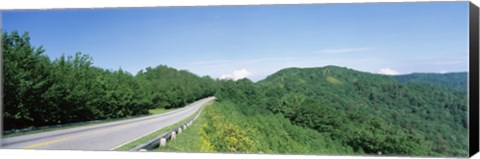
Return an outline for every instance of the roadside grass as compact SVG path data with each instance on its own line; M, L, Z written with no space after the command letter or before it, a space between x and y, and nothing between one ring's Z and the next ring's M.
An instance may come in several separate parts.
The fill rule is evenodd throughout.
M57 126L52 126L48 127L35 129L33 130L29 130L22 132L15 132L7 134L3 134L1 138L8 138L25 135L35 134L39 133L52 131L65 129L74 128L85 126L90 126L94 125L103 124L120 121L133 119L146 116L160 114L169 112L178 109L178 108L173 109L157 108L156 109L152 109L148 110L149 114L141 115L133 117L129 117L113 119L100 120L83 122L79 123L72 123L72 125L65 126L61 126L55 127Z
M202 113L193 124L181 133L177 135L176 140L167 142L167 145L164 147L159 147L151 151L172 152L197 152L202 149L201 148L201 131L203 123L207 122L204 113Z
M113 150L124 151L128 151L133 148L150 140L158 136L163 134L163 133L167 132L176 127L179 126L192 119L199 113L204 109L204 107L209 105L212 103L210 103L200 108L197 112L182 120L174 124L161 129L157 131L140 138L136 140L121 146ZM185 129L188 130L189 128Z
M180 134L177 134L176 140L167 142L166 146L154 149L153 151L172 152L215 152L238 153L254 153L277 154L340 154L344 155L359 154L363 153L355 153L351 147L345 146L329 138L328 134L323 134L311 129L307 129L293 124L287 119L282 116L271 114L258 114L254 112L245 112L245 114L238 110L247 108L227 101L222 102L218 102L205 108L193 125Z

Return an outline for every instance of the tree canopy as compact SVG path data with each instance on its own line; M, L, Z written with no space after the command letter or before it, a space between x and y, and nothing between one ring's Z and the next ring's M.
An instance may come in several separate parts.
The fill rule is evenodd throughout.
M379 152L390 155L464 156L468 154L467 117L467 93L449 84L423 78L422 82L411 82L399 81L397 76L391 76L368 73L346 68L334 66L326 66L315 68L287 68L279 71L256 83L252 83L247 80L231 81L223 81L216 95L219 101L230 101L238 105L239 111L245 114L258 114L266 111L281 115L296 125L315 130L324 135L328 135L330 139L351 148L356 152L375 154ZM451 74L438 74L441 78L453 80L465 80L462 78L450 78ZM463 83L453 81L450 83ZM462 74L460 76L467 77Z
M137 75L133 75L121 69L115 70L108 70L93 66L93 57L79 52L72 56L62 56L54 60L44 55L45 49L41 47L35 47L30 44L30 38L28 32L21 35L14 31L10 33L3 32L2 36L4 73L4 129L7 130L67 123L101 119L108 119L147 114L149 108L172 108L181 107L196 100L212 95L215 91L215 81L209 77L201 77L184 70L178 70L161 65L157 67L140 71Z
M425 74L415 74L396 76L391 76L362 72L347 68L334 66L311 68L287 68L279 71L256 83L248 79L232 80L216 80L207 76L201 77L186 70L179 70L163 65L145 68L134 75L121 69L111 70L100 68L93 65L93 57L79 52L72 56L62 56L52 60L44 54L45 48L31 46L28 32L21 35L14 31L10 33L2 32L4 91L4 130L60 124L92 120L117 118L145 114L152 108L178 108L199 99L214 95L218 98L218 103L206 111L209 121L203 129L202 134L208 134L204 139L210 149L221 151L254 152L258 151L271 152L299 152L312 153L321 152L373 154L381 153L391 155L466 156L468 152L467 89L466 85L467 73ZM286 140L288 144L280 142Z

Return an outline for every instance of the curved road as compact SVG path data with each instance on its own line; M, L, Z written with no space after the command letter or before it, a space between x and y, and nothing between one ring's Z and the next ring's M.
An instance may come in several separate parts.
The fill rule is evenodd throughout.
M122 145L171 125L180 121L188 117L196 112L204 105L215 99L215 97L208 97L195 102L183 108L166 113L138 118L114 122L89 126L58 130L34 134L21 136L2 139L2 148L42 149L69 150L111 150Z

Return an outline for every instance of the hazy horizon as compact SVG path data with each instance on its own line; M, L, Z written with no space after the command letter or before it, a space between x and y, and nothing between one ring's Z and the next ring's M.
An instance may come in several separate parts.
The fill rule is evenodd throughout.
M416 74L444 74L463 73L468 73L468 70L464 71L443 72L415 72L399 74L386 74L378 72L370 72L366 71L358 70L357 69L344 66L334 65L325 65L325 66L305 67L288 67L282 68L273 72L272 74L268 74L268 75L261 79L253 80L247 77L244 77L254 82L257 82L265 79L269 76L278 72L285 69L294 68L304 69L313 68L321 68L329 66L342 67L342 68L353 69L353 70L363 72L375 74L393 76L398 76ZM224 78L223 79L229 79L236 80L243 79L243 77L239 75L237 79L233 78ZM151 68L154 68L164 64L160 64L156 66L151 66ZM200 76L202 76L188 70L185 70ZM211 78L218 79L222 79L222 78L217 78L213 77ZM170 67L172 66L165 65L164 66ZM146 70L144 69L140 69L144 71ZM181 69L179 70L183 70L185 69ZM209 75L205 75L203 76L207 76ZM231 74L235 74L235 71L234 73ZM242 70L238 71L241 72L241 71ZM134 75L136 74L131 74Z

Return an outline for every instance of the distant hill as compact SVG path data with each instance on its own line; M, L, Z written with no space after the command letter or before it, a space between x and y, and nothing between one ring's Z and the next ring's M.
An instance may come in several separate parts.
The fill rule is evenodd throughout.
M416 73L405 75L400 75L394 76L397 80L403 83L427 83L438 84L446 86L452 88L463 91L467 90L468 85L467 84L468 73L466 72L458 72L454 73L447 73L443 74L437 73Z
M468 156L467 92L458 85L467 80L466 76L453 74L416 75L391 76L358 71L350 68L333 66L311 68L285 68L256 83L248 79L234 80L217 80L218 89L215 95L217 99L215 104L205 109L205 113L199 120L200 141L192 146L187 143L177 148L193 148L197 151L208 152L277 153L339 154L344 155L375 155L380 154L388 156Z
M302 110L297 110L300 105L310 105L307 111L316 112L315 107L324 107L335 108L328 113L322 115L335 114L335 118L344 122L350 122L352 128L348 128L340 131L348 131L348 129L363 129L361 125L368 119L385 121L385 125L396 126L407 134L419 134L425 141L425 145L429 145L430 155L446 155L455 156L467 154L467 101L466 84L467 78L466 73L424 74L419 73L408 75L392 76L363 72L343 67L333 66L312 68L287 68L279 71L258 82L261 90L265 90L267 97L277 98L280 104L274 106L270 104L269 109L275 112L283 114L293 122L311 128L324 131L325 122L316 126L315 121L320 119L306 117L307 112L298 114ZM364 152L366 147L370 147L373 145L361 145L365 143L347 143L362 148ZM339 126L334 124L329 132L333 132ZM276 100L271 98L270 103ZM307 119L312 121L306 123ZM288 104L290 102L298 104ZM322 112L326 108L321 108ZM379 149L388 149L384 147Z

